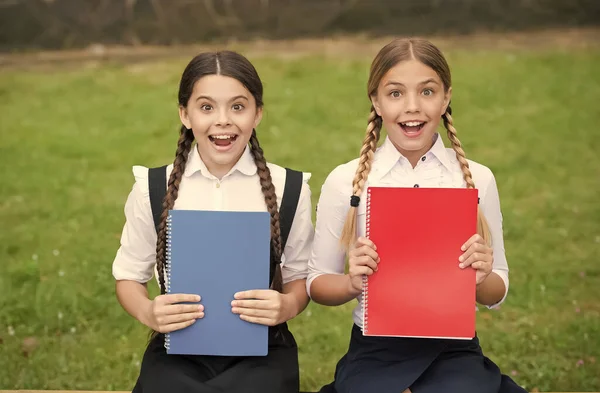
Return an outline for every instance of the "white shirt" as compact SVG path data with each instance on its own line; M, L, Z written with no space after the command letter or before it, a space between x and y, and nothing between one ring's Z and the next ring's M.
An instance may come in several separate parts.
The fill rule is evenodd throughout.
M408 160L402 156L388 138L376 151L371 171L366 182L357 212L357 236L365 236L366 190L369 186L413 187L417 184L421 187L438 187L453 188L466 187L462 172L454 151L450 148L446 149L440 134L434 134L435 142L431 149L423 156L414 169ZM352 183L358 163L358 158L334 169L329 175L323 186L317 208L316 230L308 269L307 289L310 296L310 287L314 279L323 274L344 274L346 252L341 248L339 240L350 204L350 197L352 193ZM505 283L506 291L501 301L491 307L496 307L504 301L508 288L508 267L505 254L502 227L502 218L498 192L494 176L488 168L475 162L468 160L474 183L479 192L480 208L489 223L493 246L493 272L497 273ZM362 294L357 298L358 303L353 313L354 322L362 328Z
M253 211L267 211L255 164L249 148L246 149L240 159L230 171L220 180L213 176L208 170L194 145L190 154L180 185L178 196L173 209L188 210ZM121 238L121 245L116 254L113 264L113 275L116 280L129 280L145 283L153 277L156 258L156 244L157 238L149 199L148 176L148 168L140 166L133 166L135 182L126 202L124 211L126 219ZM294 219L282 258L282 274L284 283L299 279L304 279L307 275L307 265L314 233L311 217L311 193L307 182L311 175L304 172L300 197ZM268 163L277 196L277 202L280 207L287 172L284 168ZM168 175L172 169L172 165L168 167Z

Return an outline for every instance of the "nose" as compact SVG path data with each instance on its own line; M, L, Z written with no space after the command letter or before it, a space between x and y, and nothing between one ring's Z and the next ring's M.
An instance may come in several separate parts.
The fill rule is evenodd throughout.
M408 113L418 113L420 110L420 104L418 95L413 93L407 94L405 102L405 112Z
M231 122L228 111L224 109L223 109L218 112L218 114L215 125L217 126L224 127L231 125Z

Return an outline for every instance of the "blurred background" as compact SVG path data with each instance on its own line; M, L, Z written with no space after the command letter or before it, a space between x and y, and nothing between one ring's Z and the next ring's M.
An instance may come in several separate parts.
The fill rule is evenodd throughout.
M366 87L370 62L379 49L396 36L417 35L429 38L444 51L453 72L453 118L468 157L493 169L500 192L511 281L508 300L497 310L478 309L477 329L485 353L529 391L600 391L600 129L600 2L593 0L0 0L0 268L0 389L131 390L137 377L148 331L126 314L115 299L111 267L124 221L123 204L133 184L132 165L159 166L173 161L178 132L177 89L183 68L194 55L204 50L232 49L245 54L257 68L265 86L265 116L257 132L269 161L312 173L313 206L317 202L324 179L333 168L358 156L369 109ZM335 364L347 349L353 303L334 309L313 304L290 324L299 344L302 389L315 390L332 380Z
M600 14L600 4L594 0L331 0L59 0L0 0L0 48L6 50L29 48L51 48L56 49L80 47L98 43L135 45L148 44L178 44L237 39L244 40L259 38L280 39L284 38L317 37L346 33L385 34L465 34L486 31L527 31L550 27L576 27L597 25Z

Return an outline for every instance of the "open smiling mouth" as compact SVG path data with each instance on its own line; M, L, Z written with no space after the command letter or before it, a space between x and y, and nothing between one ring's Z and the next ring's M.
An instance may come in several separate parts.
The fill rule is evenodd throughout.
M209 138L210 141L217 146L224 147L228 146L235 142L238 136L236 135L210 135Z
M407 134L416 134L420 132L423 127L426 123L427 122L417 121L410 121L408 122L399 123L399 124L403 131Z

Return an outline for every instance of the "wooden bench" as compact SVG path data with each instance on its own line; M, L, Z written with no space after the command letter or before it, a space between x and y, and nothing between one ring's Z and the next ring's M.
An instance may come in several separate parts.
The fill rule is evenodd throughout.
M0 390L0 393L42 393L46 392L59 393L132 393L128 391L123 392L111 391L99 391L77 390ZM582 392L568 392L571 393L584 393ZM589 393L594 393L594 392L586 392ZM558 392L552 392L555 393L560 393ZM308 391L304 393L309 393ZM547 393L552 393L551 391ZM600 392L595 392L596 393L600 393Z

